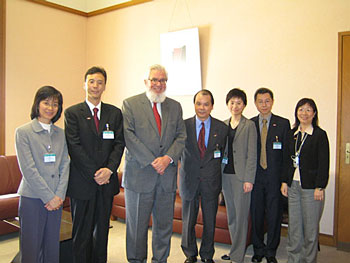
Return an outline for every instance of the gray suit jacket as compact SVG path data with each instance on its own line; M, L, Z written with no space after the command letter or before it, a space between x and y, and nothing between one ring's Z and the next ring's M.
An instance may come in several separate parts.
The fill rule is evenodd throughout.
M32 121L16 129L15 139L16 141L16 151L19 165L23 177L19 187L18 192L20 195L32 198L40 198L45 204L57 195L64 201L68 182L69 172L69 160L66 142L64 133L62 129L54 125L52 125L50 133L42 128L37 119L33 119ZM48 151L48 146L51 146L51 153L56 153L56 161L51 163L44 163L44 156Z
M172 192L176 190L177 162L181 155L184 148L186 136L186 132L182 115L182 109L180 104L174 100L167 98L161 105L162 122L161 129L161 136L159 136L157 126L150 102L145 93L143 93L124 100L122 109L124 121L124 134L126 145L124 174L123 179L123 187L139 193L151 192L155 187L159 176L162 187L167 192ZM166 155L170 156L174 162L167 167L164 175L159 175L155 170L151 165L154 159Z
M232 147L233 149L233 153L234 167L236 174L233 176L237 176L238 179L243 182L249 182L254 184L255 180L257 161L257 133L256 128L254 122L242 116L236 132ZM225 156L229 155L228 154L228 145L226 145L225 152ZM228 126L231 120L228 119L224 121Z
M201 195L207 198L216 198L219 194L221 190L221 162L226 142L228 127L223 122L211 117L211 122L208 143L204 158L201 160L197 141L196 124L196 117L193 117L186 120L185 121L187 136L185 148L181 158L180 177L180 194L182 199L191 200L195 197L199 186L201 183ZM218 149L221 153L221 158L214 158L214 151Z

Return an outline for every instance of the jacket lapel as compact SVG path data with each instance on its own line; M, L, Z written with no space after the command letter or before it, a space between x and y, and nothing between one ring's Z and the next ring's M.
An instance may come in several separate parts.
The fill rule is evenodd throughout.
M242 114L241 119L237 127L236 133L234 138L234 142L235 142L237 138L242 131L245 126L246 120L246 119Z
M94 121L93 116L87 103L85 102L83 102L80 109L82 113L81 115L87 122L89 127L95 135L98 135L97 132Z
M200 154L197 140L196 125L196 119L197 118L193 117L190 122L190 128L189 126L191 132L188 132L189 141L191 142L194 148L194 150L196 153L196 155L200 161Z
M101 104L101 109L99 125L99 130L98 134L100 135L103 131L106 126L107 120L108 120L109 112L108 114L108 109L104 103L102 101Z
M204 160L210 159L212 154L215 154L210 150L213 149L215 146L215 136L216 138L218 131L217 133L217 128L214 121L213 122L213 118L211 118L211 121L209 135L207 147L207 150L205 154Z
M145 112L150 123L153 128L155 133L159 136L158 128L157 125L153 112L152 106L150 101L147 97L145 93L144 94L143 98L141 102L143 105L144 112ZM162 109L162 127L161 131L163 131L163 106Z
M163 137L165 130L166 132L166 128L168 121L169 111L169 107L167 99L164 99L166 100L162 103L161 104L161 137ZM155 119L154 122L156 125ZM153 115L153 110L152 113ZM157 131L158 133L158 128Z

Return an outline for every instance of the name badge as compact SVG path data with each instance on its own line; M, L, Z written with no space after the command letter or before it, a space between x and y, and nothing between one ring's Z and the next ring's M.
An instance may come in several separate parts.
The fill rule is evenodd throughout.
M225 156L222 160L223 165L224 164L228 164L228 158L226 157Z
M114 139L114 132L112 131L106 130L108 131L103 131L103 139Z
M48 154L44 154L44 162L47 163L54 163L56 160L56 154L52 153L46 153Z
M273 142L273 149L276 150L281 150L282 148L282 142Z
M221 157L221 153L220 150L215 150L214 153L214 158L220 158Z

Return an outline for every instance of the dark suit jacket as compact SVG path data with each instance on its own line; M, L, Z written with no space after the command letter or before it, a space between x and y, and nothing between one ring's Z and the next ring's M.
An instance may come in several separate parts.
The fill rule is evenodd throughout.
M195 196L200 183L201 185L201 196L205 195L206 198L216 198L219 194L221 190L221 163L225 146L228 130L228 126L223 122L211 117L211 123L208 144L203 160L201 160L197 142L196 127L196 116L185 120L185 122L187 137L184 151L181 158L180 177L180 197L187 200L192 200ZM221 158L214 158L214 152L218 148L221 153Z
M318 127L314 127L313 133L312 135L308 135L301 149L300 156L300 162L299 166L300 170L301 185L303 189L325 188L328 184L329 172L329 143L327 135L325 131ZM292 182L295 169L291 158L290 157L286 167L286 171L284 173L283 182L286 182L290 187ZM295 154L295 143L298 136L294 134L298 127L291 129L288 135L288 155L291 156Z
M286 164L290 158L287 153L287 145L288 143L287 136L290 129L290 125L289 120L276 115L272 114L269 124L266 143L267 167L267 171L269 176L273 177L280 188L281 179L283 168ZM262 170L260 166L261 144L261 137L259 123L259 116L251 118L255 123L258 135L257 140L257 168L256 182L259 182L259 176ZM278 139L278 141L282 143L282 150L273 149L273 143L276 142L276 136Z
M124 132L126 147L124 172L123 177L123 186L127 189L140 193L145 193L153 191L159 179L164 191L169 192L175 192L177 185L177 162L180 157L184 147L186 136L186 132L182 115L182 109L180 103L167 97L161 105L161 114L162 116L161 133L160 137L151 104L145 93L143 93L127 99L123 101ZM169 155L173 161L165 170L163 175L158 174L151 164L155 158Z
M101 103L101 114L98 134L96 129L92 114L86 102L72 106L65 111L65 131L69 154L71 158L70 169L70 174L67 195L74 198L85 200L89 199L94 195L97 190L102 190L111 195L117 194L119 191L117 172L125 145L123 133L123 119L120 109L112 105ZM100 187L94 180L94 175L97 170L104 167L109 168L113 173L110 179L110 183ZM106 128L107 123L109 126L109 130L114 131L114 139L103 139L102 135Z

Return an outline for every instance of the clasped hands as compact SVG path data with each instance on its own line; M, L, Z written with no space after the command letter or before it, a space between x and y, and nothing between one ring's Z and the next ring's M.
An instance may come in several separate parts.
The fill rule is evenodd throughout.
M45 208L49 211L52 211L57 210L63 205L63 201L60 197L55 195L50 201L45 204Z
M94 177L95 182L99 185L102 185L107 184L111 181L109 181L111 174L112 176L112 171L108 168L101 168L95 172Z
M163 175L166 169L172 160L171 159L168 155L165 155L161 157L157 157L151 164L154 169L155 169L158 174Z

